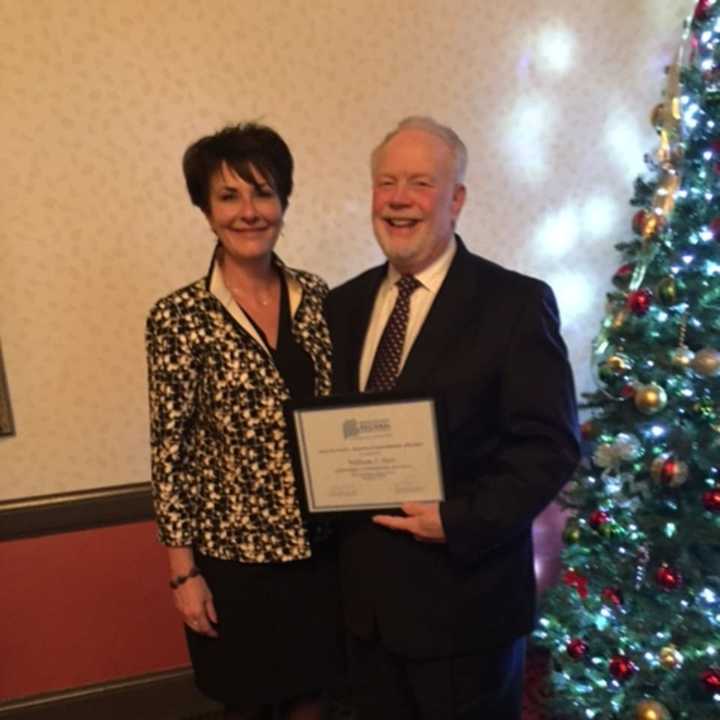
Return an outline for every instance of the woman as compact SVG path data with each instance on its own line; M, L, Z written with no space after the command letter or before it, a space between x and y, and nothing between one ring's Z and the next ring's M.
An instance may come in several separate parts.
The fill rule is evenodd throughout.
M334 551L326 532L302 522L286 439L283 402L330 393L330 338L321 310L328 286L315 275L285 267L274 252L292 189L293 160L287 145L273 129L255 123L228 127L189 146L182 164L191 200L204 214L218 242L207 277L162 298L149 314L146 337L149 369L153 495L161 542L168 546L171 585L176 605L185 622L188 643L198 688L226 705L226 717L269 718L280 706L284 717L297 720L321 717L320 692L331 684L340 666Z

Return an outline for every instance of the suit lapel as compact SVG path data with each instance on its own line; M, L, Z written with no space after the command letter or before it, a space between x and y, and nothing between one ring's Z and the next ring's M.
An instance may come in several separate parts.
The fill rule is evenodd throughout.
M359 369L364 342L378 290L387 273L387 263L370 271L355 296L355 301L349 312L347 319L348 336L348 355L346 359L347 379L352 392L359 392Z
M456 253L445 278L409 354L395 388L399 391L412 392L421 388L424 379L428 377L436 365L440 364L448 351L465 331L477 308L478 290L477 283L473 276L470 255L458 236Z

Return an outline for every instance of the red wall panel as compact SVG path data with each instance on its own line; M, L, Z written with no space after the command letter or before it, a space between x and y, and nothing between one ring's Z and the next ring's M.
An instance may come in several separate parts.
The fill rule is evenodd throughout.
M0 701L131 677L189 665L181 622L174 608L167 583L168 571L164 548L156 540L154 523L146 522L0 543ZM566 517L552 504L535 522L536 566L540 590L556 582L559 566L560 535Z
M157 543L153 522L132 524L0 543L0 700L55 691L180 667L188 664L181 623L172 603L171 593L167 585L168 571L164 548Z

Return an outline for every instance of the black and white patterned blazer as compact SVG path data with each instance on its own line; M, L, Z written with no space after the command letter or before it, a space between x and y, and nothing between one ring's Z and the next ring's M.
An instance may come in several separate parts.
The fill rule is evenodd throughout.
M201 553L218 558L257 563L290 561L310 557L311 551L296 497L293 473L287 444L283 404L289 397L288 390L261 338L225 288L217 262L213 262L208 276L161 299L151 308L146 327L151 427L152 488L160 541L169 546L195 546ZM285 267L277 257L273 258L288 282L293 335L311 358L315 369L315 394L328 395L331 387L330 338L322 311L328 285L315 275Z

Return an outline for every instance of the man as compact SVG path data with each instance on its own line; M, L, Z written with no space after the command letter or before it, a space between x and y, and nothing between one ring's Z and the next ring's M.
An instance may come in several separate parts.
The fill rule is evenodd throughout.
M347 519L341 533L341 569L355 699L361 720L443 720L453 718L520 720L524 639L532 629L535 604L531 523L569 478L578 460L574 390L552 290L544 283L510 271L470 253L453 231L467 195L463 180L467 151L456 133L428 118L408 118L386 137L372 155L373 231L388 261L333 290L327 302L333 344L336 393L394 391L436 396L445 433L445 502L405 505L401 514Z

